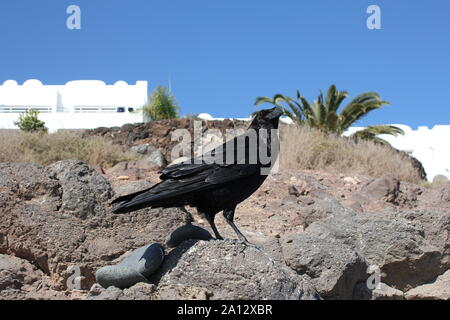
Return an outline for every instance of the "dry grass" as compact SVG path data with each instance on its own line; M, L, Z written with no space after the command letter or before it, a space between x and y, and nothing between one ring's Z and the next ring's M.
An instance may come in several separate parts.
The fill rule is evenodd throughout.
M17 162L21 157L20 151L18 147L19 143L19 133L15 130L0 130L0 163L7 162Z
M134 155L127 152L123 152L120 146L115 145L103 138L97 137L82 138L80 132L65 131L61 131L52 134L40 133L27 133L14 131L12 132L4 131L0 133L0 162L29 162L47 165L57 161L68 159L74 159L83 160L93 167L98 165L104 168L108 168L122 161L136 160Z
M334 135L326 135L314 129L292 125L282 125L280 129L281 150L280 155L280 168L326 171L327 172L349 174L360 174L369 176L378 177L389 174L400 180L418 184L421 180L417 172L409 161L401 154L388 147L367 141L356 141Z
M280 168L290 169L311 170L348 174L357 174L378 177L389 174L400 180L418 184L422 181L411 163L400 153L396 152L390 148L367 141L356 142L352 140L332 135L325 135L314 129L292 125L282 125L280 129L281 146L280 159ZM62 131L53 134L31 133L0 131L0 162L32 162L46 165L63 159L78 159L86 162L93 166L101 165L104 169L110 167L121 161L136 160L136 155L122 151L121 147L102 137L81 138L81 133Z

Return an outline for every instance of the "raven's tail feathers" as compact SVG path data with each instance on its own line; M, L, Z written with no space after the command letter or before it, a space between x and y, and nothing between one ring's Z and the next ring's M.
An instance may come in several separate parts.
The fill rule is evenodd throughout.
M154 188L156 186L153 186L147 189L143 190L130 194L119 197L115 199L110 203L112 204L118 203L120 202L129 201L131 200L137 196L146 192Z

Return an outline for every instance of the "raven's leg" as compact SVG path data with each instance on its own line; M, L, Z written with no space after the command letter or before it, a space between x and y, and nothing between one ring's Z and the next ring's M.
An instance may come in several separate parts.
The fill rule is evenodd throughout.
M235 207L234 207L230 209L226 209L223 211L223 215L228 224L231 226L237 235L240 241L241 242L247 245L251 245L246 238L240 231L234 223L233 221L234 219Z
M215 225L214 220L215 216L214 214L210 215L211 214L205 214L205 216L213 231L215 235L216 239L221 240L223 240L223 238L219 233Z

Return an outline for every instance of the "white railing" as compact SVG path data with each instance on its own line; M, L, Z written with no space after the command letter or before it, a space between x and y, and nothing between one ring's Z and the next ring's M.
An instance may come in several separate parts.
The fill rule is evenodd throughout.
M74 112L77 113L104 113L117 112L118 107L102 106L75 106L74 108Z
M37 111L41 113L51 113L52 111L52 107L43 107L41 106L37 107L13 106L2 106L4 105L0 106L0 113L23 113L27 111L32 109Z

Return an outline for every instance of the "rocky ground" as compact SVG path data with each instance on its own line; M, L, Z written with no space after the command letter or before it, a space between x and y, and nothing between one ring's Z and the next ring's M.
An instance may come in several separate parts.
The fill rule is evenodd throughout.
M238 207L235 220L240 229L257 247L247 247L235 241L235 235L221 216L216 217L218 228L228 240L188 240L173 248L166 244L165 239L174 230L189 223L211 230L205 220L190 209L145 209L125 215L112 215L109 202L114 197L143 189L158 181L157 169L160 164L146 166L142 163L123 163L106 171L96 170L77 160L67 160L45 167L32 164L0 164L0 299L304 299L450 299L449 285L450 281L450 181L434 189L404 183L387 176L377 179L361 176L346 176L307 171L281 171L270 176L258 191ZM135 249L156 242L164 246L165 258L160 268L145 281L124 289L113 287L103 288L96 282L95 273L99 268L117 263ZM81 276L80 288L75 290L70 287L73 266L79 268Z

